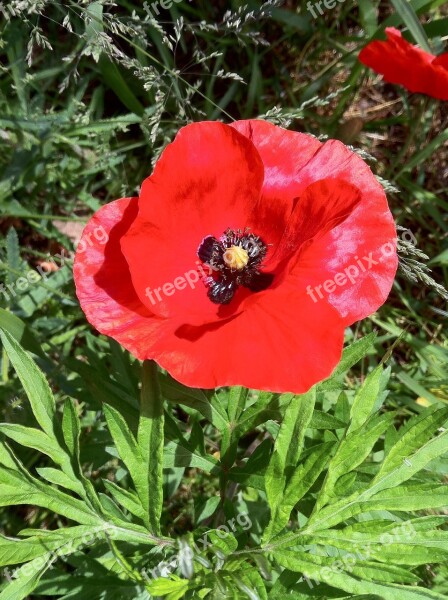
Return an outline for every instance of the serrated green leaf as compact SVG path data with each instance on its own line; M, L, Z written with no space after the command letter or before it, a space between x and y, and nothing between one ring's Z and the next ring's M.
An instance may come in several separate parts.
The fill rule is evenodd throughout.
M278 453L281 463L285 470L293 470L298 463L302 451L306 430L310 423L314 410L316 395L315 388L312 388L308 393L298 396L294 396L288 406L274 446L274 453Z
M229 422L224 409L219 403L209 399L203 391L187 388L174 380L170 376L161 374L160 379L162 395L170 402L187 406L196 410L202 415L220 431L222 431L228 428Z
M67 452L64 452L64 457L60 464L65 474L77 484L76 488L79 495L85 499L91 506L101 512L100 503L92 483L84 476L80 460L80 443L81 425L73 399L67 398L64 404L62 423L62 433Z
M448 558L448 532L439 530L418 532L405 523L401 525L397 523L395 527L379 533L370 532L366 533L347 528L340 530L328 530L324 532L315 533L312 537L313 542L332 546L384 563L400 565L422 565L430 563L445 562Z
M383 374L383 368L381 364L369 374L357 392L351 409L350 422L348 433L357 429L362 426L373 413L379 409L377 405L377 399L384 390L390 375L390 367Z
M50 483L63 487L75 493L79 494L81 484L77 481L66 475L64 472L54 468L48 467L42 467L40 468L35 468L38 475Z
M352 594L371 594L376 595L385 600L445 600L441 594L419 587L394 584L378 583L361 579L352 575L345 571L343 562L325 557L317 556L300 552L276 551L275 560L282 566L292 571L302 573L311 580L322 582ZM356 570L361 575L363 571L357 565L355 560L355 565L349 569L354 575Z
M245 410L241 416L234 430L234 437L237 439L268 420L276 418L286 407L289 395L285 394L279 396L268 392L260 392L259 396L254 404Z
M317 499L315 509L311 518L311 523L318 519L319 510L331 500L334 488L339 478L347 473L349 473L361 465L370 453L374 445L380 436L387 430L394 418L394 413L391 412L383 415L371 417L363 426L348 434L341 442L336 452L329 465L326 478Z
M49 486L30 476L26 478L20 473L4 467L0 468L0 483L2 484L0 494L0 506L29 505L34 505L46 508L53 512L64 516L81 524L98 524L99 517L88 508L85 503L70 496L55 488Z
M309 426L310 428L322 430L323 429L328 429L332 430L337 429L345 429L348 424L327 413L318 410L314 410Z
M206 535L209 543L211 543L214 549L218 549L222 554L226 556L234 552L238 547L238 543L235 537L228 531L229 527L223 525L222 529L212 530L208 531Z
M378 474L369 489L371 495L375 494L379 491L398 486L426 467L431 461L447 453L448 445L448 430L444 430L440 435L430 440L408 457L403 460L401 464L394 469L383 474Z
M62 424L63 435L64 441L71 456L77 461L79 461L79 448L80 424L74 403L71 399L67 399L64 405Z
M228 407L227 411L229 416L229 421L236 424L245 407L248 394L248 390L240 386L236 386L231 388L229 392L228 403Z
M374 494L368 489L361 492L357 492L346 498L325 507L318 514L320 518L316 519L306 528L312 531L318 531L332 527L358 514L374 511L413 511L445 507L448 503L448 486L438 486L434 484L414 484L416 485L401 486L384 490Z
M9 438L26 447L34 448L36 450L48 456L57 464L61 464L61 448L54 440L41 430L34 428L12 423L0 423L0 432Z
M156 580L152 581L147 584L147 587L151 594L155 596L165 596L173 592L182 592L183 595L188 589L190 581L177 578L176 580L170 579L161 578Z
M143 365L143 372L141 398L141 406L137 440L142 462L138 476L141 480L140 487L147 486L147 493L144 497L140 496L144 508L147 514L145 520L153 534L160 534L160 521L163 504L163 461L164 439L164 409L158 381L158 371L156 363L152 361L145 361Z
M299 502L315 482L330 460L331 450L334 444L330 442L313 448L311 453L308 457L296 470L287 484L282 498L278 502L275 513L273 517L273 523L269 530L269 535L272 537L282 530L287 524L294 506ZM265 539L269 539L266 534Z
M44 556L51 552L51 556L66 556L75 551L77 548L90 545L95 537L104 539L104 527L93 528L90 526L76 526L68 528L51 531L39 531L34 535L25 539L5 537L0 535L0 566L15 565L31 561L38 557Z
M144 521L145 519L145 512L137 495L130 490L127 490L108 480L103 480L104 485L109 492L120 505L132 514Z
M127 468L135 486L136 491L142 506L146 509L149 505L150 500L147 480L147 476L142 469L142 466L145 462L140 448L136 440L123 417L117 410L105 404L103 408L107 423L120 457ZM145 510L147 525L149 517Z
M436 405L417 415L411 418L405 426L400 429L398 441L392 446L384 460L377 476L378 479L391 472L403 463L406 458L411 456L413 452L430 440L437 430L442 427L448 418L448 407L441 408Z
M56 440L57 436L55 432L56 422L56 407L54 398L49 386L43 374L37 367L31 358L20 346L10 333L4 330L0 330L0 336L4 347L16 371L30 402L32 409L37 421L48 436Z
M29 597L29 595L37 586L41 578L51 565L50 559L52 555L48 554L35 559L35 560L22 566L17 573L17 577L6 586L0 594L0 600L23 600Z
M282 502L285 487L298 463L303 446L306 430L311 421L316 399L316 391L313 387L308 393L298 396L292 396L286 409L285 414L275 441L273 453L267 470L265 484L268 501L271 512L271 520L264 534L264 540L268 540L275 528L275 520Z

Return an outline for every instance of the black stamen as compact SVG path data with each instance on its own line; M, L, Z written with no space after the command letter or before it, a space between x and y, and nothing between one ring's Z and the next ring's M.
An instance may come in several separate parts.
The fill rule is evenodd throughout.
M234 295L237 288L237 284L235 280L214 281L209 284L210 288L208 292L208 296L213 303L220 304L228 304L232 299Z
M219 304L229 304L237 289L241 285L255 292L261 291L270 286L274 278L272 274L263 273L259 271L267 251L267 246L259 237L246 231L228 229L219 240L211 235L204 237L198 249L197 254L201 261L214 269L214 275L206 279L206 283L209 287L208 296L212 302ZM225 259L226 250L230 249L234 246L238 246L247 252L248 260L245 266L237 269L231 267Z

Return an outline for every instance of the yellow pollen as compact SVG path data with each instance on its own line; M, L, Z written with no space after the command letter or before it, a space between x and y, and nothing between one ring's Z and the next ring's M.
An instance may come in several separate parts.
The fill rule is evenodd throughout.
M223 259L227 266L231 269L242 270L247 264L249 260L249 256L246 250L244 250L241 246L237 246L233 245L225 251L223 255Z

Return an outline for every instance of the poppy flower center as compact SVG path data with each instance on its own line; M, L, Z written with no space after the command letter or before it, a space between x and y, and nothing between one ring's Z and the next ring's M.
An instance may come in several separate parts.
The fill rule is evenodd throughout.
M217 304L228 304L232 299L238 287L243 286L255 292L265 289L270 285L273 279L273 275L260 272L260 268L267 251L267 246L260 237L247 231L227 229L223 235L218 239L210 235L203 239L197 251L199 259L210 268L210 276L205 279L205 283L208 287L208 296L211 301Z

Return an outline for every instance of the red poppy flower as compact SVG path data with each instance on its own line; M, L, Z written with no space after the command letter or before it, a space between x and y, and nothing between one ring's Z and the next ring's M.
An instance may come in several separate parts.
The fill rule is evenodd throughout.
M194 123L183 128L164 151L151 176L144 181L139 198L123 198L102 207L87 224L76 254L74 269L77 294L87 318L97 330L114 338L139 359L154 359L185 385L207 388L236 385L279 392L301 393L331 374L340 359L345 327L372 313L387 299L397 267L395 226L382 188L366 164L337 140L323 143L308 135L289 131L260 120L236 122L231 126L216 122Z
M365 65L383 75L384 80L390 83L402 85L411 92L420 93L443 100L448 100L448 52L437 57L411 44L402 38L401 32L394 28L386 28L387 41L372 41L359 53L359 60Z

